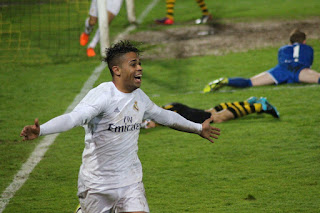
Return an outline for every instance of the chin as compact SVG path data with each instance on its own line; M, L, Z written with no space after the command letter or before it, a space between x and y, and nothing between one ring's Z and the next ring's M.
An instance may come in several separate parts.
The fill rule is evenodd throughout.
M140 88L141 85L135 85L131 87L132 92L133 91L139 88Z
M136 89L140 88L141 87L141 83L139 84L135 84Z

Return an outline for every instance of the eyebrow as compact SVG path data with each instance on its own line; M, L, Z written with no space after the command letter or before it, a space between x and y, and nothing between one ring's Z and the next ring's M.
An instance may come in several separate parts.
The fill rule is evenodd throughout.
M141 62L141 60L135 59L132 60L128 62L130 63L133 62L139 62L137 61Z

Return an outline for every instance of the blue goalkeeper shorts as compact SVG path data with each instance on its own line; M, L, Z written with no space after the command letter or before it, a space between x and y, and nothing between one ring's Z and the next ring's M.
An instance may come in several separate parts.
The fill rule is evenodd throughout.
M296 67L294 68L296 69L291 69L287 66L283 66L277 65L277 66L267 71L272 77L274 80L276 84L289 83L299 83L299 75L302 69L307 68L306 66Z

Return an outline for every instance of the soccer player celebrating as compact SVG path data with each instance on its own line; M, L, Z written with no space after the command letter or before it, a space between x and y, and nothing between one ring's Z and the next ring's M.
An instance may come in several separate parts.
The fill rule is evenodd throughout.
M165 18L155 20L155 21L157 24L170 25L174 24L174 11L175 1L177 0L166 0L166 17L163 17ZM213 19L211 14L210 14L204 1L205 0L195 0L200 8L202 13L202 17L196 20L196 24L203 24L207 23Z
M281 47L278 52L278 65L275 67L267 71L254 76L249 79L236 77L237 78L222 78L215 80L211 82L204 88L203 92L206 93L211 91L215 91L226 85L228 86L244 88L247 87L267 85L275 84L294 83L320 83L320 73L317 72L311 69L311 64L312 66L314 56L312 47L306 44L306 34L296 28L290 35L290 45L286 45Z
M143 72L139 55L140 51L129 42L122 41L108 48L105 60L112 76L112 81L103 83L90 91L75 108L72 112L56 117L40 126L37 118L34 125L25 126L20 134L26 141L45 135L66 131L77 126L83 126L85 130L85 145L78 180L78 195L82 212L88 213L99 212L110 212L115 209L119 212L149 212L149 209L142 180L142 165L137 155L138 147L138 139L142 121L146 117L160 124L182 131L198 134L211 142L219 136L220 129L210 126L211 118L200 124L189 121L178 114L155 105L140 88L142 82Z
M267 101L267 98L263 97L259 99L255 97L251 97L245 101L235 102L222 103L210 109L206 110L199 109L190 107L186 105L179 103L171 103L163 106L164 109L170 110L176 112L182 116L189 120L197 123L201 123L207 119L212 117L212 122L219 123L238 118L254 113L266 113L271 115L276 118L280 117L279 113L276 108ZM143 126L146 129L155 127L158 125L151 120L148 119L144 121Z
M98 15L97 0L92 0L89 12L89 16L85 21L85 29L83 33L81 34L80 39L80 44L81 46L85 46L88 42L89 41L89 37L96 23L97 23ZM123 0L107 0L107 6L108 24L110 25L113 20L118 13L119 13ZM100 33L99 29L97 29L93 39L92 40L89 44L87 48L87 56L90 57L94 57L96 54L94 49L98 43L100 39Z

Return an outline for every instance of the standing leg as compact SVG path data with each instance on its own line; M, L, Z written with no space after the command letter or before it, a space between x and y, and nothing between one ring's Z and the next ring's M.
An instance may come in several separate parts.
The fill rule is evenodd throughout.
M91 32L92 32L95 25L97 21L97 17L95 17L91 16L87 18L85 22L85 28L83 33L81 34L80 39L80 44L81 46L85 46L88 42L89 40L89 36Z
M94 57L96 54L94 49L98 43L100 39L100 32L99 28L98 28L95 33L94 37L93 38L89 44L87 50L87 56L90 57Z
M83 33L81 34L80 39L80 44L81 46L85 46L88 42L89 40L89 36L92 31L94 27L97 22L98 13L97 6L97 2L96 0L92 0L91 3L89 11L89 16L85 21L85 28Z
M97 29L95 34L93 38L89 44L87 50L87 56L90 57L94 57L96 55L95 50L94 50L96 46L100 40L100 31L101 30ZM117 16L112 13L108 11L108 24L110 25L112 21L115 17L115 16Z
M127 12L128 19L129 23L133 24L136 23L136 19L135 10L134 0L126 0Z
M164 18L155 20L156 23L159 24L170 25L174 24L174 11L175 1L177 0L166 0L166 17Z
M202 12L202 16L201 18L196 20L195 23L198 24L203 24L207 23L213 19L211 14L210 14L206 5L204 1L205 0L195 0L200 8Z

